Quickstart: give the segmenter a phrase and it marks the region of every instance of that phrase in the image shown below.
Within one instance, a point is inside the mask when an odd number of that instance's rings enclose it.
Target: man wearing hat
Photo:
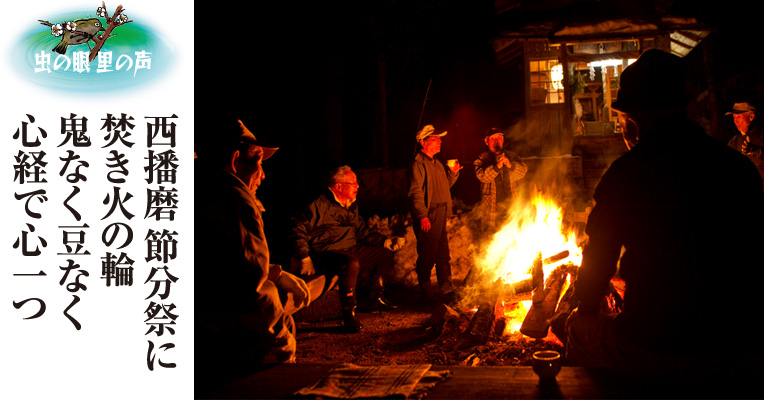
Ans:
[[[751,104],[747,102],[741,102],[739,103],[734,103],[732,110],[724,115],[732,115],[736,127],[739,132],[727,142],[729,146],[747,156],[756,166],[764,181],[764,140],[761,129],[753,123],[756,113],[756,108]]]
[[[689,98],[685,85],[685,68],[683,59],[653,48],[622,72],[618,99],[612,104],[633,143],[632,149],[612,163],[595,190],[595,203],[586,226],[588,241],[575,285],[575,293],[581,303],[567,321],[567,358],[572,364],[612,369],[633,377],[681,382],[711,376],[717,382],[752,367],[761,372],[762,349],[751,349],[743,355],[733,353],[718,335],[733,333],[759,312],[757,291],[744,288],[746,282],[759,282],[764,276],[759,248],[764,241],[764,195],[760,178],[754,166],[745,157],[706,134],[700,126],[687,118],[685,111]],[[622,311],[617,314],[604,314],[609,281],[617,272],[625,282],[626,288]],[[713,294],[720,290],[731,290],[731,302],[719,301]],[[741,219],[736,209],[747,214]]]
[[[195,287],[195,345],[197,377],[197,389],[202,391],[231,380],[267,361],[289,362],[294,360],[296,348],[294,321],[289,313],[307,305],[312,299],[306,282],[270,263],[270,256],[264,232],[262,214],[264,209],[255,194],[265,176],[261,163],[278,149],[257,140],[241,121],[231,118],[220,123],[218,135],[199,149],[195,197],[195,267],[197,283]],[[288,298],[290,306],[286,310]]]
[[[481,154],[474,162],[476,176],[481,183],[481,202],[483,225],[484,229],[494,229],[497,223],[497,219],[501,220],[505,215],[509,205],[517,192],[517,182],[525,176],[528,168],[516,154],[504,148],[504,133],[497,128],[490,128],[486,131],[484,140],[489,150]]]
[[[434,294],[430,277],[433,266],[435,266],[437,279],[443,302],[452,303],[455,299],[455,295],[451,273],[449,245],[446,230],[446,222],[452,211],[452,202],[450,189],[458,178],[462,166],[456,160],[447,168],[434,156],[440,152],[442,139],[448,132],[437,133],[432,125],[426,125],[415,135],[420,148],[415,157],[409,172],[410,188],[408,194],[408,199],[413,220],[413,227],[417,242],[417,252],[416,271],[419,284],[425,299],[432,299]]]

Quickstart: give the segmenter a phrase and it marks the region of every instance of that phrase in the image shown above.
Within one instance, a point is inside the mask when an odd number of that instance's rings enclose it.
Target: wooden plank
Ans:
[[[435,371],[448,370],[452,372],[451,378],[437,384],[424,399],[429,400],[452,399],[538,399],[542,398],[575,399],[654,398],[761,398],[760,377],[742,377],[732,380],[721,377],[683,382],[679,381],[659,381],[651,382],[630,380],[611,372],[600,370],[589,370],[582,367],[564,366],[554,380],[541,381],[529,366],[513,367],[486,367],[440,366],[435,365],[430,368]],[[302,388],[313,384],[335,366],[328,364],[277,364],[231,383],[200,398],[233,399],[285,399],[296,398],[293,394]]]
[[[555,380],[541,382],[530,367],[473,367],[451,366],[432,366],[432,370],[449,370],[453,375],[445,381],[438,383],[427,396],[426,400],[451,399],[524,399],[551,398],[586,399],[619,397],[611,388],[595,381],[588,371],[580,367],[563,367]],[[312,364],[280,364],[241,379],[211,393],[209,398],[226,399],[279,399],[294,398],[293,394],[303,387],[311,385],[331,370],[334,365]]]

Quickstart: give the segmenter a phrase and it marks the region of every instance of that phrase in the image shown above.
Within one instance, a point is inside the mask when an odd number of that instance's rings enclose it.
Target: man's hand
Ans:
[[[395,237],[391,238],[387,238],[384,243],[384,247],[389,250],[394,252],[402,248],[405,243],[405,239],[402,237]]]
[[[427,232],[431,229],[431,224],[428,218],[427,217],[420,219],[420,226],[422,231],[426,233]]]
[[[507,168],[511,168],[511,163],[508,159],[508,158],[503,155],[505,154],[500,154],[497,158],[497,168],[501,168],[502,166],[506,166]]]
[[[752,152],[752,146],[750,136],[744,134],[744,141],[741,147],[741,152],[744,154],[748,154]]]
[[[459,162],[458,160],[453,160],[453,164],[448,166],[452,173],[456,173],[460,171],[463,167]]]
[[[311,300],[309,288],[304,280],[288,272],[282,271],[281,275],[276,283],[277,287],[287,292],[293,294],[294,303],[297,308],[300,308],[309,305]]]
[[[310,257],[307,257],[301,260],[300,272],[300,275],[305,276],[310,276],[315,274],[316,272],[314,265]]]

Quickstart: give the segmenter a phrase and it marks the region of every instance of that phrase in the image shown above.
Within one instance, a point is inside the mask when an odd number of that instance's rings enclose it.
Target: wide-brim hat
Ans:
[[[646,51],[620,74],[620,87],[617,94],[617,98],[611,105],[612,109],[623,112],[646,111],[686,108],[689,98],[686,83],[686,67],[684,61],[678,56],[656,49],[651,49]]]
[[[725,113],[725,115],[740,114],[748,112],[754,112],[757,110],[754,106],[747,102],[743,102],[739,103],[734,103],[732,110],[732,111]]]
[[[440,133],[436,134],[433,125],[425,125],[422,129],[417,132],[416,136],[416,140],[418,141],[423,139],[429,136],[437,136],[441,137],[446,135],[448,131],[444,131]]]
[[[255,135],[245,126],[241,119],[237,120],[239,127],[240,134],[239,135],[239,139],[240,143],[246,143],[261,147],[263,150],[263,160],[265,160],[272,156],[279,147],[274,146],[263,142],[256,139]]]

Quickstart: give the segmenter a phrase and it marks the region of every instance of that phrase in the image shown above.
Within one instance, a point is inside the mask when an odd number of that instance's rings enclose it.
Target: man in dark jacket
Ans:
[[[361,324],[357,319],[355,313],[357,305],[356,289],[358,276],[370,282],[362,287],[370,287],[369,294],[373,306],[385,309],[396,308],[384,295],[382,273],[393,269],[393,252],[403,246],[404,242],[403,238],[389,238],[371,231],[359,214],[358,207],[355,202],[359,186],[356,175],[349,166],[341,166],[330,173],[328,190],[309,205],[306,210],[294,218],[292,231],[293,251],[291,271],[309,280],[315,275],[338,276],[344,327],[351,332],[358,332],[361,328]]]
[[[571,363],[617,370],[633,377],[681,382],[698,378],[719,382],[743,371],[761,370],[762,349],[746,349],[745,354],[737,354],[718,336],[740,332],[759,311],[759,291],[745,286],[747,282],[760,282],[764,275],[760,250],[764,237],[764,195],[759,175],[748,159],[705,133],[702,128],[684,115],[688,101],[683,59],[654,49],[647,51],[621,74],[618,98],[614,105],[635,146],[612,164],[595,190],[595,205],[589,216],[586,229],[589,239],[575,286],[580,305],[568,320],[567,357]],[[620,260],[619,274],[626,284],[622,313],[614,315],[602,315],[603,304],[610,280],[616,272]],[[714,296],[721,291],[729,294],[729,302]],[[747,213],[743,219],[736,210]]]
[[[747,156],[756,166],[764,182],[764,133],[760,127],[755,123],[756,119],[756,108],[750,102],[742,102],[738,103],[734,103],[732,110],[725,115],[732,115],[738,133],[729,140],[728,145],[734,149]]]

